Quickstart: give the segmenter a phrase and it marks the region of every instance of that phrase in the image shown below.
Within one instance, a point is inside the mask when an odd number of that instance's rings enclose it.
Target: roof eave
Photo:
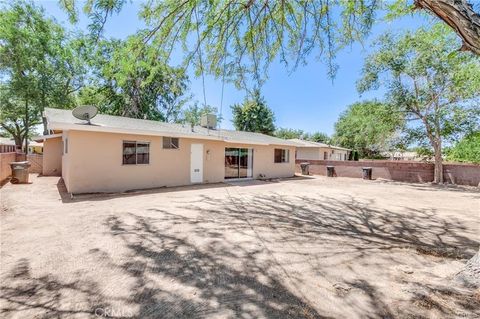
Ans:
[[[102,126],[91,125],[85,124],[73,124],[58,122],[49,122],[49,129],[54,130],[66,130],[85,131],[92,132],[115,133],[123,134],[140,135],[160,136],[179,137],[196,139],[219,140],[223,140],[222,138],[214,136],[208,135],[195,134],[194,132],[190,134],[171,132],[164,132],[148,130],[139,130],[125,129]]]

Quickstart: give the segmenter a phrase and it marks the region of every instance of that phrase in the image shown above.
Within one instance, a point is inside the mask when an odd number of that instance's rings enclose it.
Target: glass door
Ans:
[[[238,178],[239,158],[239,149],[235,148],[226,148],[225,151],[225,179],[234,178]]]
[[[249,148],[225,148],[225,179],[242,178],[248,178],[253,176],[253,149]]]

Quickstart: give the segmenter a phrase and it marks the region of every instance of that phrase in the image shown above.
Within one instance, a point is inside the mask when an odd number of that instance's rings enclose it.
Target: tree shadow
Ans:
[[[132,288],[131,301],[139,305],[138,317],[156,317],[162,312],[162,317],[171,318],[209,317],[214,314],[235,318],[244,317],[255,318],[259,317],[276,318],[329,318],[319,314],[313,307],[300,297],[293,293],[280,281],[266,272],[271,266],[269,261],[260,266],[255,261],[254,255],[258,250],[246,250],[241,246],[235,245],[236,254],[221,245],[211,244],[204,250],[180,236],[172,236],[155,227],[156,219],[141,217],[132,215],[136,222],[128,224],[113,215],[106,222],[113,236],[122,238],[131,253],[127,261],[118,266],[132,277],[136,278],[136,284]],[[187,301],[177,296],[173,287],[170,291],[175,296],[168,308],[170,313],[166,314],[163,295],[166,288],[147,284],[151,276],[165,278],[170,286],[180,285],[191,292],[191,299]],[[226,260],[235,260],[239,251],[247,257],[235,266]],[[184,219],[173,214],[166,217],[171,224]]]
[[[0,299],[2,302],[1,312],[3,316],[38,317],[40,313],[42,318],[69,318],[75,315],[93,316],[104,309],[108,309],[109,305],[98,286],[94,282],[74,280],[70,281],[61,281],[51,274],[39,277],[35,277],[31,274],[29,261],[26,259],[20,259],[6,278],[3,278],[3,282],[0,288]],[[68,296],[75,295],[74,302]],[[112,316],[112,318],[125,318],[122,316]]]
[[[424,191],[443,191],[456,192],[468,194],[477,195],[480,199],[480,188],[473,186],[453,184],[445,184],[423,183],[411,183],[382,179],[377,179],[374,183],[378,183],[394,185],[400,185],[405,186],[411,188],[415,190]]]
[[[279,194],[272,193],[267,195],[255,195],[248,197],[231,197],[223,201],[204,195],[201,202],[208,205],[201,205],[191,204],[184,208],[196,210],[218,221],[229,219],[242,220],[249,220],[248,224],[242,224],[243,228],[257,227],[268,232],[268,228],[274,229],[276,233],[281,233],[284,241],[297,242],[314,241],[322,237],[329,236],[332,241],[347,245],[360,251],[364,249],[375,249],[412,248],[421,253],[431,252],[446,257],[462,259],[469,258],[475,254],[480,243],[463,234],[467,228],[461,221],[453,217],[448,219],[442,218],[437,215],[434,209],[415,209],[407,207],[402,207],[402,212],[376,208],[374,201],[366,202],[361,202],[350,196],[336,198],[319,195],[315,198],[310,196],[283,196]]]
[[[287,196],[275,193],[232,195],[226,187],[227,196],[196,195],[188,203],[186,198],[165,208],[146,204],[134,213],[121,213],[102,219],[107,247],[121,251],[121,258],[111,258],[111,251],[93,247],[89,252],[102,267],[107,267],[114,278],[120,278],[129,284],[127,297],[106,296],[97,281],[84,279],[83,274],[75,274],[69,282],[52,275],[38,277],[32,276],[28,260],[19,260],[1,287],[2,314],[15,316],[39,312],[46,317],[71,317],[75,315],[94,316],[95,310],[124,305],[129,312],[117,314],[118,317],[155,318],[225,317],[238,318],[325,318],[342,317],[389,318],[420,317],[425,313],[415,291],[407,302],[393,304],[372,280],[357,270],[385,266],[373,257],[387,251],[382,258],[390,258],[390,264],[397,262],[392,252],[403,249],[409,254],[425,256],[435,251],[437,257],[455,259],[469,258],[477,251],[479,242],[469,236],[467,227],[458,219],[437,216],[435,209],[416,209],[405,207],[396,209],[380,209],[374,201],[360,201],[350,195],[337,198],[314,194],[307,196]],[[351,293],[339,294],[333,285],[338,281]],[[332,273],[333,268],[349,269],[349,276]],[[459,301],[457,305],[469,315],[475,311]],[[310,271],[309,277],[303,278],[301,271]],[[313,286],[308,280],[321,282]],[[329,258],[338,255],[342,258]]]

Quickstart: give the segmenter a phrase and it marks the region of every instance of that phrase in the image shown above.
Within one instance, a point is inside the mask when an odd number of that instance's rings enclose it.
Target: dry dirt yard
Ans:
[[[475,252],[480,244],[479,213],[480,194],[476,188],[451,188],[343,178],[328,179],[324,177],[287,179],[282,181],[221,184],[110,195],[87,195],[70,198],[58,177],[33,177],[30,185],[5,185],[1,190],[1,262],[0,301],[2,318],[84,318],[88,317],[141,318],[471,318],[480,316],[480,292],[462,286],[450,279]]]

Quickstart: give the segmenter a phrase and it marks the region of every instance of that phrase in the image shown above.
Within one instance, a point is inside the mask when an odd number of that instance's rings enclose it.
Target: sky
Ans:
[[[289,72],[284,65],[278,62],[271,65],[269,69],[269,78],[261,89],[268,106],[274,111],[277,127],[299,129],[309,132],[323,132],[331,135],[334,131],[334,125],[341,113],[351,104],[360,100],[383,97],[383,91],[368,92],[360,96],[356,90],[356,82],[360,77],[364,59],[372,50],[370,45],[373,40],[387,30],[395,32],[415,28],[428,22],[426,18],[420,15],[415,15],[389,22],[382,21],[375,24],[370,35],[363,44],[357,43],[339,53],[335,61],[340,66],[334,81],[328,77],[326,65],[312,56],[307,58],[307,66],[300,66],[293,72]],[[236,103],[241,103],[245,96],[245,91],[236,89],[233,84],[225,83],[223,103],[221,107],[221,94],[222,82],[209,76],[205,76],[205,87],[207,104],[217,107],[222,113],[223,120],[220,128],[229,129],[233,128],[231,120],[232,116],[230,106]],[[119,14],[111,16],[105,25],[104,36],[122,39],[144,27],[143,22],[137,17],[142,1],[132,1],[127,3]],[[80,16],[80,21],[75,25],[70,24],[65,13],[58,5],[58,1],[34,1],[45,8],[46,14],[53,17],[66,28],[71,30],[76,29],[86,30],[89,21],[86,16]],[[201,78],[195,78],[192,70],[188,70],[190,81],[190,92],[193,96],[193,100],[203,101],[203,87]]]

